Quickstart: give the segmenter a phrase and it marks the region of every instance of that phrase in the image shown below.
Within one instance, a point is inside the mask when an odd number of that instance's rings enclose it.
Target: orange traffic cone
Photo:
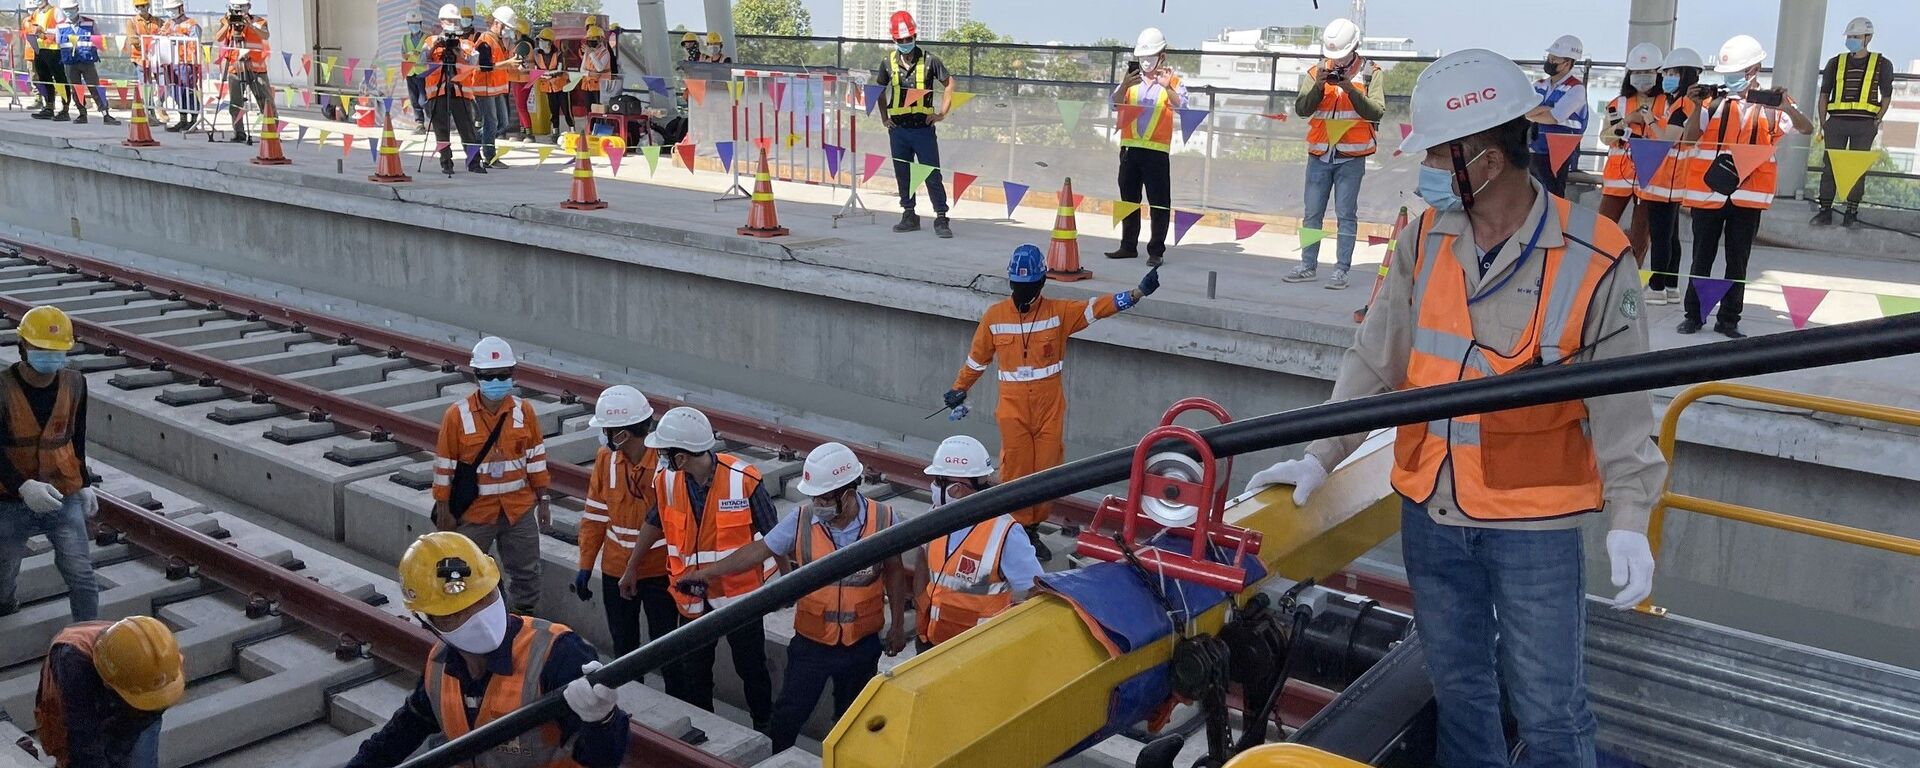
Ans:
[[[133,92],[132,116],[129,122],[128,137],[122,144],[128,147],[154,147],[160,145],[151,134],[140,86],[136,85]]]
[[[262,102],[262,114],[259,135],[260,141],[257,156],[250,161],[253,165],[282,165],[291,164],[291,160],[284,155],[280,141],[279,124],[273,100],[269,98]]]
[[[394,134],[390,112],[385,119],[375,175],[369,177],[370,181],[385,183],[403,183],[412,181],[411,177],[405,173],[400,158],[400,146]]]
[[[756,237],[775,237],[789,235],[789,230],[779,225],[772,192],[766,147],[761,147],[759,164],[755,174],[755,182],[751,195],[748,224],[737,229],[738,234]]]
[[[1409,221],[1407,206],[1401,205],[1393,225],[1392,233],[1387,243],[1388,250],[1377,272],[1376,281],[1370,294],[1366,305],[1353,312],[1354,323],[1363,323],[1372,303],[1376,298],[1388,272],[1388,268],[1393,260],[1393,250],[1401,232],[1407,225]]]
[[[561,208],[575,210],[597,210],[606,208],[608,204],[597,197],[597,190],[592,168],[588,145],[584,135],[580,135],[575,141],[576,155],[576,166],[568,200],[561,204]]]
[[[1092,272],[1081,266],[1077,240],[1077,228],[1075,218],[1075,199],[1069,178],[1064,180],[1059,200],[1055,224],[1047,256],[1047,276],[1051,279],[1070,282],[1092,278]]]

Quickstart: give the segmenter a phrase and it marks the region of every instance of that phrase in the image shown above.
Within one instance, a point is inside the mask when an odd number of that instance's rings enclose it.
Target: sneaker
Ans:
[[[942,238],[952,238],[953,234],[950,227],[950,223],[948,217],[944,215],[937,215],[934,224],[934,231],[937,237]]]
[[[103,115],[102,120],[103,124],[110,126],[116,126],[121,125],[121,121],[110,115]]]
[[[920,228],[920,218],[912,211],[904,211],[900,221],[892,227],[892,231],[898,233],[905,233],[918,231]]]
[[[1664,292],[1666,303],[1671,304],[1678,304],[1682,302],[1681,295],[1677,288],[1667,288]]]
[[[85,124],[89,121],[86,112],[80,112],[70,121],[74,124]]]
[[[31,114],[32,119],[47,120],[52,119],[54,114],[51,109],[42,109]]]
[[[1289,283],[1294,283],[1312,281],[1316,279],[1317,275],[1317,269],[1313,266],[1302,265],[1297,266],[1283,277],[1283,281]]]
[[[1738,330],[1736,322],[1717,321],[1713,327],[1713,331],[1721,334],[1731,339],[1736,339],[1745,338],[1746,334]]]
[[[234,129],[228,142],[238,144],[249,143],[248,135],[244,130]]]
[[[69,115],[69,111],[67,108],[63,108],[51,118],[58,121],[67,121],[70,119]]]
[[[476,157],[468,162],[466,167],[469,173],[482,174],[487,173],[487,167]]]
[[[1684,335],[1691,335],[1698,332],[1702,326],[1702,322],[1692,319],[1684,319],[1676,328],[1677,333]]]
[[[1348,276],[1349,270],[1344,268],[1336,268],[1333,272],[1328,283],[1325,288],[1331,290],[1342,290],[1348,288]]]
[[[1669,303],[1665,291],[1656,289],[1651,289],[1645,292],[1644,303],[1651,306],[1666,305]]]
[[[1138,250],[1122,247],[1115,250],[1104,253],[1105,257],[1111,259],[1133,259],[1139,257]]]
[[[1830,226],[1833,222],[1833,212],[1832,208],[1823,206],[1819,210],[1812,218],[1809,223],[1813,226]]]

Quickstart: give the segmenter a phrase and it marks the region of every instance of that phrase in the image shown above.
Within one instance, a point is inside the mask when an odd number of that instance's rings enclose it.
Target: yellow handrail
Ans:
[[[1671,470],[1668,481],[1651,514],[1647,534],[1656,561],[1661,550],[1665,510],[1672,508],[1909,555],[1920,556],[1920,540],[1774,512],[1736,504],[1675,493],[1670,490]],[[1670,467],[1673,462],[1679,418],[1685,408],[1704,397],[1716,396],[1797,408],[1920,428],[1920,411],[1784,391],[1736,383],[1714,382],[1690,387],[1674,398],[1663,418],[1658,444]],[[1653,605],[1651,594],[1636,610],[1656,615],[1663,615],[1665,610]]]

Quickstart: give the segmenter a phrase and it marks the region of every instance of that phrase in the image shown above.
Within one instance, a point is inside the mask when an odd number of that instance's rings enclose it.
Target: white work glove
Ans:
[[[25,504],[36,514],[46,514],[59,510],[63,503],[63,498],[51,484],[37,480],[26,480],[20,487],[19,492]]]
[[[98,495],[93,487],[84,487],[77,492],[82,502],[82,506],[86,519],[92,519],[96,517],[99,509]]]
[[[1304,506],[1310,496],[1328,477],[1328,472],[1318,459],[1310,456],[1299,459],[1281,461],[1254,475],[1247,486],[1247,492],[1252,492],[1274,485],[1290,485],[1294,488],[1293,499],[1296,506]]]
[[[616,692],[610,687],[590,682],[586,676],[601,668],[600,661],[591,661],[581,667],[583,676],[572,681],[564,688],[563,695],[571,710],[585,723],[600,723],[610,717],[617,704]]]
[[[1616,610],[1630,610],[1650,596],[1655,565],[1648,538],[1642,533],[1624,530],[1612,530],[1607,534],[1606,545],[1611,567],[1611,580],[1614,586],[1624,588],[1608,603]]]

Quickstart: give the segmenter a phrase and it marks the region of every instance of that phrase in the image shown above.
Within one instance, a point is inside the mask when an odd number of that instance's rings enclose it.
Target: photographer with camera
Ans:
[[[1630,140],[1658,137],[1671,106],[1668,96],[1660,91],[1658,73],[1664,54],[1659,47],[1650,43],[1641,43],[1629,51],[1625,64],[1627,71],[1619,94],[1606,107],[1607,122],[1602,134],[1602,143],[1609,149],[1602,174],[1602,200],[1599,206],[1600,214],[1620,224],[1629,205],[1636,205],[1636,211],[1628,232],[1636,261],[1644,265],[1648,252],[1648,218],[1645,208],[1635,204],[1636,171],[1630,153]]]
[[[1755,88],[1766,52],[1754,37],[1739,34],[1721,47],[1715,71],[1725,77],[1723,86],[1696,85],[1687,92],[1691,110],[1683,139],[1696,142],[1686,174],[1686,205],[1693,213],[1694,252],[1690,275],[1709,276],[1723,235],[1726,242],[1726,267],[1723,277],[1732,283],[1719,304],[1714,331],[1733,339],[1746,336],[1737,327],[1743,307],[1748,260],[1763,212],[1771,206],[1776,186],[1777,163],[1770,151],[1763,162],[1743,176],[1731,152],[1740,145],[1774,146],[1791,131],[1810,135],[1814,126],[1782,88],[1762,89]],[[1702,327],[1703,313],[1696,289],[1690,281],[1685,298],[1685,318],[1677,329],[1680,334],[1694,334]]]
[[[439,149],[442,172],[452,176],[454,168],[449,140],[450,130],[457,129],[463,147],[478,145],[473,117],[473,102],[470,92],[471,75],[478,72],[477,54],[462,35],[460,8],[450,2],[442,6],[438,14],[440,32],[431,42],[427,58],[425,92],[428,103],[428,115]],[[485,174],[486,170],[476,154],[469,157],[467,171]]]
[[[1562,35],[1547,49],[1544,66],[1547,77],[1536,80],[1534,87],[1542,102],[1524,116],[1535,126],[1531,145],[1533,174],[1553,195],[1565,197],[1565,178],[1573,166],[1577,164],[1578,152],[1573,152],[1555,168],[1547,136],[1551,134],[1584,134],[1589,118],[1584,81],[1573,75],[1572,69],[1584,56],[1583,42],[1575,35]]]
[[[1366,170],[1367,157],[1376,153],[1375,125],[1384,113],[1384,91],[1376,86],[1380,68],[1357,54],[1362,32],[1352,21],[1343,18],[1330,22],[1323,35],[1323,60],[1309,69],[1293,109],[1298,116],[1309,118],[1307,141],[1310,158],[1307,165],[1303,227],[1321,229],[1330,194],[1335,198],[1338,226],[1336,266],[1326,289],[1346,289],[1357,230],[1358,192]],[[1316,278],[1319,241],[1302,249],[1302,263],[1282,278],[1286,282],[1306,282]],[[1346,127],[1335,135],[1329,131],[1329,120]]]
[[[232,143],[245,143],[248,139],[243,118],[249,91],[257,102],[263,104],[271,98],[267,66],[270,34],[267,18],[251,14],[251,0],[232,0],[216,40],[219,51],[217,61],[221,62],[228,87],[230,102],[229,111],[233,124]]]

